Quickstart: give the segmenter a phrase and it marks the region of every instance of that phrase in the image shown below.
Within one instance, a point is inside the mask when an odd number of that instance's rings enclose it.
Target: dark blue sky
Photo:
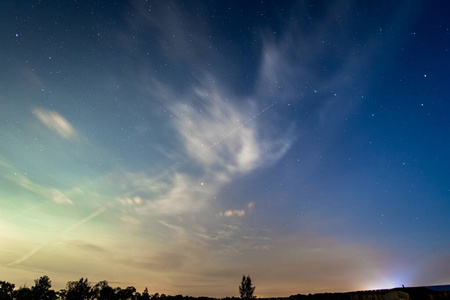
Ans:
[[[352,1],[125,1],[91,2],[3,1],[0,5],[0,223],[0,269],[4,279],[20,284],[48,274],[57,287],[83,276],[93,281],[107,280],[121,286],[152,287],[152,292],[216,296],[234,296],[242,274],[251,274],[258,296],[284,296],[300,293],[352,290],[449,283],[450,211],[450,101],[450,5],[445,1],[379,1],[375,3]]]

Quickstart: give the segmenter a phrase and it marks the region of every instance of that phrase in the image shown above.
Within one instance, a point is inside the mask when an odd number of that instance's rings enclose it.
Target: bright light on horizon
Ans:
[[[410,277],[405,274],[396,274],[394,275],[390,275],[376,278],[373,282],[370,282],[364,285],[363,284],[364,290],[376,290],[389,289],[401,287],[403,286],[406,287],[410,286]]]

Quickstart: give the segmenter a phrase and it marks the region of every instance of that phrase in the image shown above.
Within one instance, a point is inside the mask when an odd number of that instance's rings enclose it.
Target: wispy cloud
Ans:
[[[177,153],[169,158],[168,165],[158,173],[148,174],[144,172],[128,172],[121,174],[110,175],[109,183],[114,184],[119,193],[118,201],[129,213],[161,215],[178,215],[188,213],[202,213],[218,203],[215,198],[223,186],[262,167],[269,166],[275,163],[288,151],[293,139],[291,135],[283,134],[276,137],[269,137],[263,134],[264,116],[273,113],[277,102],[259,108],[255,101],[249,98],[240,98],[227,91],[218,83],[211,86],[212,79],[207,76],[199,81],[201,87],[193,87],[181,94],[160,82],[154,81],[156,86],[150,89],[153,96],[168,103],[167,109],[173,117],[169,119],[174,138],[180,146],[171,150]],[[212,215],[218,215],[220,211],[216,210]],[[135,199],[141,199],[137,204]]]
[[[54,189],[52,192],[52,199],[55,203],[60,204],[73,204],[72,200],[69,199],[65,194],[58,190]]]
[[[209,201],[217,190],[218,187],[216,182],[210,181],[205,185],[201,180],[185,174],[176,173],[173,177],[172,188],[165,194],[163,194],[153,199],[147,199],[147,206],[145,210],[146,213],[164,215],[178,215],[190,212],[193,213],[198,213],[203,211],[207,206]]]
[[[174,103],[170,108],[173,115],[173,125],[179,137],[180,142],[188,159],[184,169],[189,168],[194,165],[202,171],[198,173],[190,173],[175,169],[164,178],[159,179],[167,189],[149,198],[141,195],[152,193],[141,185],[139,192],[132,196],[119,200],[123,204],[134,204],[132,197],[141,197],[148,207],[140,212],[156,214],[174,215],[190,212],[200,212],[214,202],[214,197],[224,185],[260,167],[272,164],[284,155],[288,149],[291,142],[290,137],[280,138],[284,141],[266,139],[262,140],[259,135],[259,118],[262,113],[270,113],[269,107],[258,112],[250,100],[243,99],[242,105],[246,105],[245,111],[239,108],[217,89],[206,90],[194,89],[191,94],[186,96],[187,101]],[[148,190],[153,186],[162,185],[144,177],[139,180],[145,182]],[[232,214],[243,216],[241,212],[236,211]],[[128,174],[128,178],[136,176]]]
[[[58,113],[54,111],[36,108],[33,112],[37,119],[43,123],[46,127],[60,135],[62,138],[69,139],[76,137],[76,132],[70,123],[62,116]]]
[[[228,217],[237,216],[241,217],[245,215],[245,211],[243,210],[227,210],[224,212],[220,212],[220,214],[218,215]]]
[[[42,185],[35,182],[28,177],[23,175],[18,172],[11,166],[7,164],[2,164],[0,161],[0,164],[10,169],[10,172],[3,175],[4,178],[26,190],[44,197],[46,199],[51,199],[54,203],[59,204],[73,204],[73,202],[67,195],[67,194],[58,189]],[[75,188],[74,192],[78,194],[79,188]]]
[[[246,110],[239,108],[217,89],[203,90],[195,89],[192,97],[200,103],[200,107],[179,103],[175,104],[172,108],[175,118],[174,124],[179,133],[183,138],[182,140],[189,156],[201,163],[208,170],[214,170],[230,174],[237,173],[246,173],[263,164],[268,163],[265,159],[261,142],[258,139],[258,122],[256,118],[259,114],[250,101],[242,99],[241,105],[246,106]]]
[[[138,205],[142,203],[142,198],[138,196],[137,196],[133,198],[118,198],[118,200],[121,204],[125,206]]]
[[[246,206],[246,210],[243,209],[239,210],[231,210],[221,211],[219,214],[219,216],[230,217],[235,216],[242,217],[246,215],[246,213],[251,213],[255,205],[255,202],[249,202]]]

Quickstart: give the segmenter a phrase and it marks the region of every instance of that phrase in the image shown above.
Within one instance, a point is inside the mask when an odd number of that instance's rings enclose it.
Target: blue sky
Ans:
[[[119,286],[149,287],[150,292],[226,297],[236,295],[242,274],[251,274],[258,296],[286,296],[299,293],[354,290],[448,283],[450,190],[449,173],[449,100],[450,40],[449,5],[445,2],[380,2],[370,4],[354,1],[242,2],[122,1],[103,3],[78,1],[56,4],[36,1],[6,2],[0,4],[0,34],[3,44],[0,56],[0,269],[6,281],[29,284],[46,273],[58,289],[68,281],[86,277],[93,282],[105,280]]]

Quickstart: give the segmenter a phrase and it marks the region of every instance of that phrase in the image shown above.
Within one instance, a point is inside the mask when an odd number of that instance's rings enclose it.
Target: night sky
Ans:
[[[141,291],[198,296],[238,296],[238,287],[243,274],[250,274],[259,297],[450,283],[450,3],[446,1],[86,1],[3,1],[0,5],[0,279],[32,287],[34,279],[48,274],[56,290],[64,287],[67,281],[86,277],[92,282],[107,280],[113,286],[134,286]]]

